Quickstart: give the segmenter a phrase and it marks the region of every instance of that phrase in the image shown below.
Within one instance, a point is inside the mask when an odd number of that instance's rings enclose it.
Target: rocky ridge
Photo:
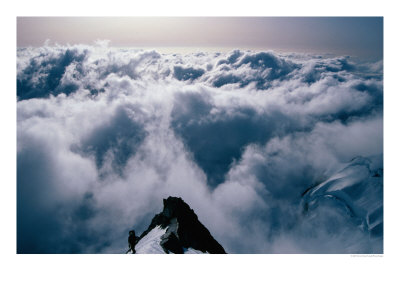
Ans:
[[[208,230],[199,220],[193,209],[180,198],[174,197],[168,197],[167,199],[163,199],[163,211],[160,213],[154,216],[147,230],[144,231],[140,236],[137,244],[139,244],[149,233],[158,228],[165,230],[165,233],[161,236],[159,244],[165,253],[183,254],[189,249],[195,249],[199,253],[222,254],[226,253],[224,249],[213,237]]]

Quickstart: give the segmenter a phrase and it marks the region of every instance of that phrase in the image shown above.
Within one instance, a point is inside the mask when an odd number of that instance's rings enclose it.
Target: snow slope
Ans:
[[[160,244],[161,238],[166,232],[168,228],[163,229],[159,226],[158,226],[152,230],[139,241],[135,248],[137,254],[166,254]],[[184,249],[184,254],[206,254],[201,251],[191,248]]]
[[[302,198],[302,205],[303,213],[306,221],[312,223],[313,227],[322,228],[333,235],[349,234],[348,240],[351,240],[350,232],[350,228],[358,228],[359,232],[363,233],[367,236],[366,251],[370,251],[374,253],[383,253],[383,174],[382,163],[375,157],[370,158],[356,157],[341,170],[326,180],[315,187],[307,191]]]
[[[137,254],[165,254],[164,250],[163,249],[160,244],[161,240],[161,238],[166,232],[168,228],[163,229],[159,226],[157,226],[141,239],[139,241],[135,248]]]

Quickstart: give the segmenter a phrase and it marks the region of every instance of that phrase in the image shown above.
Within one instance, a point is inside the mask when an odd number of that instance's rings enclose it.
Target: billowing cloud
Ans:
[[[382,62],[359,63],[348,57],[329,57],[268,52],[233,51],[229,53],[161,54],[157,52],[79,45],[66,47],[19,48],[17,63],[18,135],[17,180],[17,232],[19,253],[122,253],[126,245],[127,231],[132,228],[141,233],[148,225],[152,216],[160,210],[163,196],[179,196],[189,203],[219,242],[231,253],[309,253],[382,252],[382,234],[372,237],[369,227],[362,227],[338,205],[329,206],[327,200],[321,200],[318,208],[305,213],[306,191],[324,182],[345,167],[355,157],[367,157],[372,176],[382,169],[383,143],[383,99]],[[371,215],[364,213],[365,207],[358,204],[356,214],[366,220],[379,219],[379,209],[382,205],[381,178],[370,181],[378,187],[372,191],[369,186],[357,186],[362,195],[374,195]],[[322,226],[328,223],[338,226]]]

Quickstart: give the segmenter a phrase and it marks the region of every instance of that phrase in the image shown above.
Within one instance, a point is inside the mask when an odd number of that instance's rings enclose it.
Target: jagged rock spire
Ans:
[[[199,221],[197,216],[191,208],[181,198],[173,197],[168,197],[167,199],[163,199],[163,211],[154,217],[148,229],[141,235],[139,240],[143,238],[147,234],[157,226],[168,229],[166,232],[161,238],[160,244],[166,253],[184,253],[185,249],[191,248],[206,253],[206,252],[214,254],[224,254],[226,253],[224,249],[212,236],[205,226]]]

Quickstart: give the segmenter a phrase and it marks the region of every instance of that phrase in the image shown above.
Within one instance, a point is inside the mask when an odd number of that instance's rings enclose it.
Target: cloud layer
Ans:
[[[335,232],[314,226],[301,212],[302,192],[327,179],[356,156],[383,158],[383,99],[382,62],[356,62],[348,57],[330,57],[235,50],[229,53],[161,54],[157,52],[81,45],[65,47],[19,48],[17,62],[18,134],[17,187],[17,236],[19,253],[121,253],[125,249],[128,229],[133,228],[139,233],[147,227],[153,215],[161,210],[163,196],[181,196],[195,210],[201,220],[229,253],[287,253],[363,252],[381,251],[382,239],[371,239],[368,231],[361,230],[337,209],[321,209],[317,218],[330,218],[342,224]],[[382,195],[378,193],[375,201],[382,204]],[[375,168],[383,168],[380,161]]]

